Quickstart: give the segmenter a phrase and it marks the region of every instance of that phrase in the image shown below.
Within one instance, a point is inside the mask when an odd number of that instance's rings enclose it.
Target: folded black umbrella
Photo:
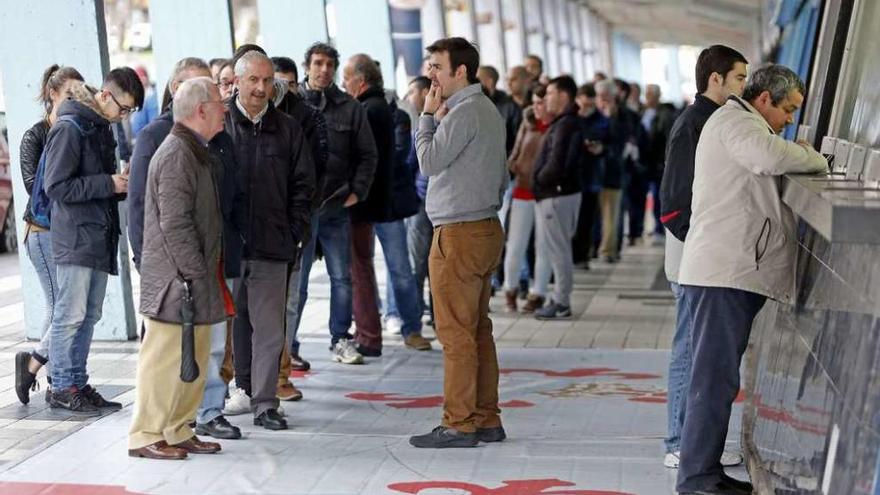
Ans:
[[[190,281],[184,281],[184,295],[182,299],[181,311],[182,331],[181,351],[182,353],[180,375],[181,380],[188,383],[195,381],[199,375],[199,368],[195,358],[194,327],[194,314],[195,310]]]

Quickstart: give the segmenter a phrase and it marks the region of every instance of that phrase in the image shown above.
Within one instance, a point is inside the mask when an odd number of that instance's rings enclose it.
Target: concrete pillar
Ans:
[[[324,0],[258,0],[257,5],[258,9],[260,32],[262,39],[262,46],[270,56],[288,56],[300,65],[304,59],[304,55],[309,46],[318,41],[325,42],[329,40],[325,4]],[[300,69],[301,80],[304,75]]]
[[[391,33],[389,9],[387,0],[331,0],[331,4],[336,20],[335,45],[343,62],[349,57],[358,53],[364,53],[380,63],[383,77],[386,88],[391,89],[396,87],[394,71],[395,67]],[[341,71],[337,79],[341,80]]]
[[[561,72],[559,41],[560,32],[557,25],[556,6],[555,0],[545,0],[540,2],[544,33],[546,56],[544,63],[544,70],[551,78],[558,76]]]
[[[173,0],[150,0],[149,5],[156,73],[157,93],[161,95],[175,63],[185,57],[199,57],[206,60],[219,57],[231,58],[233,51],[233,33],[230,0],[188,0],[184,2]]]
[[[443,0],[424,0],[420,13],[421,17],[421,28],[423,44],[426,47],[432,44],[436,40],[447,37],[447,27],[445,10]]]
[[[506,89],[506,82],[503,76],[507,70],[507,66],[502,21],[501,0],[475,0],[474,5],[476,13],[477,23],[478,44],[480,52],[480,64],[494,66],[502,77],[499,81],[499,87]]]
[[[548,60],[544,25],[543,18],[540,6],[540,0],[521,0],[523,3],[524,15],[525,19],[524,24],[526,33],[526,48],[527,54],[535,54],[543,59],[546,71]]]
[[[526,42],[527,34],[526,30],[525,17],[522,0],[502,0],[501,4],[502,26],[501,26],[504,39],[505,56],[508,69],[514,66],[523,64],[525,55],[527,54],[527,46]]]
[[[44,313],[44,298],[36,275],[23,247],[24,225],[20,218],[28,197],[22,181],[19,159],[20,142],[25,131],[41,118],[41,108],[33,98],[38,92],[42,74],[45,68],[54,63],[76,67],[90,84],[99,86],[109,68],[103,0],[58,0],[35,2],[4,2],[0,24],[0,64],[7,115],[18,239],[26,337],[34,339],[40,338]],[[103,309],[103,317],[95,329],[94,338],[102,340],[128,340],[136,335],[136,324],[130,279],[128,250],[123,233],[119,256],[120,277],[110,277]]]
[[[474,0],[463,0],[457,3],[457,9],[451,10],[446,10],[447,30],[449,37],[462,37],[475,42],[477,38],[476,17],[475,13]]]

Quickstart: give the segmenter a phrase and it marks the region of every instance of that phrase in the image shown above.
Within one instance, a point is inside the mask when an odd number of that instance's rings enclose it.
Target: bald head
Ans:
[[[528,93],[529,87],[531,80],[531,75],[525,66],[520,65],[510,68],[507,75],[507,85],[509,91],[513,97],[524,101]]]

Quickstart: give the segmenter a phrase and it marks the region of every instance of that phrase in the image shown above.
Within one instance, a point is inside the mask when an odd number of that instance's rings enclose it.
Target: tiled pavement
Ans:
[[[132,408],[99,419],[80,422],[46,409],[41,393],[33,394],[30,406],[20,406],[11,387],[14,352],[31,347],[21,339],[21,311],[15,256],[0,256],[0,494],[89,494],[266,493],[377,494],[381,493],[529,495],[564,493],[584,495],[673,494],[674,472],[662,467],[662,439],[665,429],[665,364],[674,321],[673,301],[662,276],[662,250],[655,247],[629,248],[618,265],[594,264],[590,271],[577,271],[573,299],[574,319],[564,322],[542,322],[504,312],[500,297],[491,302],[502,369],[503,416],[510,439],[504,443],[467,450],[425,451],[410,448],[406,437],[428,430],[437,423],[442,385],[441,352],[419,353],[402,348],[400,336],[386,336],[384,356],[358,368],[329,363],[326,350],[329,286],[326,274],[316,264],[302,330],[304,356],[312,360],[314,371],[295,380],[307,397],[300,403],[285,403],[292,430],[270,433],[252,426],[248,416],[231,418],[246,432],[246,440],[224,443],[222,454],[179,462],[135,460],[125,456],[125,438]],[[138,343],[95,342],[89,364],[92,380],[103,393],[131,405]],[[729,439],[738,440],[738,422],[734,422]]]

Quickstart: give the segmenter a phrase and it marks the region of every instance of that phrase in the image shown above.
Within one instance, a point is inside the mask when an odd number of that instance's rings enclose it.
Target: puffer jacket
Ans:
[[[794,214],[781,200],[779,176],[790,173],[817,173],[827,170],[827,163],[821,155],[811,148],[787,141],[776,135],[754,107],[737,97],[731,97],[705,124],[696,150],[691,225],[685,241],[678,283],[685,285],[734,288],[759,294],[784,302],[791,302],[795,285],[796,229]]]
[[[360,201],[364,201],[368,196],[375,172],[378,158],[377,150],[365,111],[361,104],[343,92],[334,83],[322,91],[308,89],[307,83],[303,83],[301,89],[306,101],[315,106],[322,112],[327,124],[329,151],[322,189],[319,193],[319,203],[322,208],[341,207],[350,193],[354,193]]]
[[[170,134],[162,143],[151,160],[148,174],[144,218],[144,241],[141,265],[141,314],[167,323],[180,323],[185,280],[191,282],[191,293],[194,303],[194,323],[204,325],[220,322],[233,314],[230,295],[223,280],[223,219],[219,201],[218,186],[215,181],[213,159],[207,147],[201,145],[193,131],[180,124],[175,124]]]
[[[45,147],[50,128],[49,124],[45,119],[41,119],[24,133],[20,147],[20,166],[23,180],[26,190],[29,195],[23,218],[26,222],[33,223],[31,212],[31,199],[29,197],[33,195],[33,187],[35,180],[35,176],[42,153]]]
[[[577,113],[577,108],[573,103],[554,119],[548,130],[535,163],[532,175],[532,190],[537,201],[549,198],[579,193],[581,189],[580,172],[587,155],[583,148],[583,127],[582,120]]]
[[[126,196],[115,193],[111,175],[116,173],[116,143],[108,120],[98,114],[93,89],[80,85],[73,88],[73,98],[62,103],[58,109],[58,116],[73,115],[87,134],[85,138],[72,122],[59,121],[52,127],[47,138],[44,188],[52,203],[51,226],[54,263],[87,267],[114,275],[118,273],[117,253],[120,230],[118,204]]]
[[[523,111],[523,120],[517,133],[515,143],[508,159],[508,168],[515,177],[515,187],[529,191],[533,190],[531,177],[535,162],[541,149],[548,126],[535,120],[533,108],[529,107]]]

